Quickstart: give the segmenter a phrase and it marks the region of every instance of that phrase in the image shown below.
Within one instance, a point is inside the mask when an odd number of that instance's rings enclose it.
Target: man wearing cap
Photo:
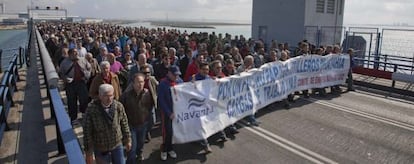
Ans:
[[[173,105],[170,88],[184,81],[179,77],[182,74],[177,66],[172,65],[168,67],[168,71],[166,77],[160,81],[158,88],[158,107],[161,109],[162,129],[163,142],[161,146],[161,160],[166,161],[168,154],[172,158],[177,158],[177,155],[173,149],[172,140],[173,129],[172,128],[172,121],[175,117],[173,109]]]

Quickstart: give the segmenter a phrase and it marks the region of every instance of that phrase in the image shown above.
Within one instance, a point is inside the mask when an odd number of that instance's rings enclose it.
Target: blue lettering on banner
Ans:
[[[291,72],[290,71],[292,70],[289,70],[288,64],[283,64],[285,65],[281,65],[281,73],[282,71],[280,78],[283,78],[290,74]]]
[[[209,106],[204,106],[200,108],[199,108],[196,110],[192,110],[188,112],[182,112],[178,114],[177,115],[177,123],[178,123],[191,119],[197,119],[203,116],[205,116],[213,112],[213,107],[211,108],[207,107]]]
[[[318,59],[320,58],[312,58],[308,59],[300,60],[298,66],[297,64],[298,68],[297,71],[298,73],[307,72],[318,72],[320,69],[320,62],[322,62]]]
[[[228,81],[219,83],[217,98],[217,100],[224,100],[229,98],[234,97],[241,93],[248,91],[248,80],[245,79],[245,78],[242,78],[238,79],[231,79]]]
[[[345,65],[345,58],[344,58],[340,56],[336,56],[331,58],[329,59],[331,60],[326,61],[325,66],[321,69],[326,70],[339,69],[343,69]]]
[[[246,112],[253,110],[253,101],[252,96],[250,92],[247,93],[230,100],[227,105],[227,114],[229,118],[232,117],[236,117],[241,115],[245,113]]]
[[[284,96],[290,93],[290,91],[296,88],[296,84],[297,78],[296,76],[293,76],[286,79],[280,81],[280,83],[276,83],[273,85],[268,86],[264,87],[266,97],[265,97],[267,101],[278,98],[282,96]]]
[[[254,94],[257,99],[258,100],[257,105],[260,105],[262,103],[261,100],[261,94],[260,94],[262,89],[261,88],[257,88],[255,89],[254,90]]]

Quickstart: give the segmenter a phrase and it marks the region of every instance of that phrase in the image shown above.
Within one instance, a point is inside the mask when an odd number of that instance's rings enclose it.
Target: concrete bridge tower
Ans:
[[[316,45],[315,41],[321,45],[328,44],[340,43],[343,30],[343,16],[345,0],[253,0],[252,19],[252,39],[261,39],[269,45],[273,39],[279,42],[288,42],[292,47],[296,46],[298,42],[304,39],[308,39],[311,43]],[[321,37],[326,37],[325,42],[321,42]],[[312,30],[315,32],[308,32]]]

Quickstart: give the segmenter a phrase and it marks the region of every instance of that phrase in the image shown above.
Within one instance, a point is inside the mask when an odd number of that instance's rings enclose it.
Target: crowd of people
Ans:
[[[162,130],[161,161],[169,158],[178,158],[171,141],[173,133],[172,122],[175,118],[170,87],[183,82],[210,79],[223,78],[256,68],[268,62],[283,61],[295,56],[314,54],[322,55],[341,53],[341,48],[337,45],[322,47],[316,47],[309,44],[306,40],[299,43],[297,49],[291,49],[287,43],[278,43],[274,40],[267,47],[262,40],[247,39],[242,36],[232,37],[228,34],[189,33],[173,29],[160,28],[152,29],[141,27],[125,27],[107,24],[49,23],[42,23],[37,25],[54,64],[64,84],[67,97],[68,112],[73,125],[82,123],[84,135],[84,147],[87,163],[91,163],[94,157],[99,164],[109,161],[116,163],[124,163],[123,154],[123,148],[127,150],[127,163],[134,163],[145,158],[142,154],[145,141],[149,142],[151,138],[150,134],[155,123],[159,122]],[[225,142],[228,135],[234,135],[238,133],[236,126],[231,125],[218,133],[220,140]],[[245,118],[251,126],[259,126],[260,123],[253,114]],[[294,99],[295,93],[291,93],[283,102],[288,110]],[[207,154],[212,151],[207,139],[200,142]],[[326,88],[314,88],[313,92],[325,97]],[[339,86],[332,86],[330,90],[334,93],[341,93]],[[309,91],[305,89],[302,93],[304,97],[309,97]],[[82,112],[82,118],[78,119],[78,112]],[[353,90],[351,84],[347,90]]]

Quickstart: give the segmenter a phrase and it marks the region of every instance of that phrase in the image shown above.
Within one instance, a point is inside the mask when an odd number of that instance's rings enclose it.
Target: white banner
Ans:
[[[318,88],[340,84],[345,82],[350,65],[349,55],[331,55],[325,56],[311,55],[292,58],[284,62],[279,61],[266,64],[258,69],[253,69],[243,73],[220,79],[189,82],[175,86],[172,90],[173,106],[175,117],[173,121],[173,143],[185,143],[204,139],[214,134],[241,119],[274,102],[286,98],[288,94],[297,91],[314,88]]]

